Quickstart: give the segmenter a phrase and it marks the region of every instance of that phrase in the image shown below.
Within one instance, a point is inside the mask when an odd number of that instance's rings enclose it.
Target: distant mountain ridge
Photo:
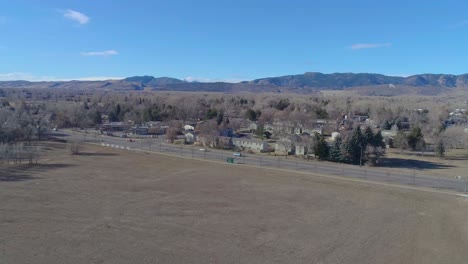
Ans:
[[[405,77],[368,73],[335,73],[327,74],[316,72],[308,72],[303,74],[270,77],[236,83],[216,82],[190,82],[170,77],[138,76],[129,77],[121,80],[87,81],[51,81],[47,82],[11,81],[0,82],[0,88],[22,88],[26,89],[41,88],[49,88],[53,89],[60,88],[123,90],[139,90],[184,91],[229,92],[290,92],[309,93],[320,90],[360,90],[372,95],[389,94],[385,89],[398,87],[390,93],[407,94],[413,93],[420,94],[438,94],[456,88],[468,88],[468,74],[459,75],[447,74],[422,74]]]
[[[309,72],[304,74],[257,79],[250,82],[251,83],[261,85],[271,85],[285,87],[301,87],[333,89],[342,89],[361,86],[384,85],[391,85],[426,86],[439,86],[451,88],[456,87],[464,87],[468,86],[468,74],[461,75],[441,74],[423,74],[406,77],[392,76],[388,76],[380,74],[364,73],[338,73],[326,74],[315,72]]]
[[[126,78],[121,81],[130,82],[136,82],[142,84],[146,86],[162,86],[171,84],[186,83],[186,81],[181,80],[174,78],[166,77],[162,77],[156,78],[152,76],[148,76],[147,75],[143,76],[135,76]]]

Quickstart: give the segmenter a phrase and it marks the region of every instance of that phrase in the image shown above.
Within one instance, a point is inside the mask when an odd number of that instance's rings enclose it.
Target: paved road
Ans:
[[[235,163],[239,163],[267,167],[273,167],[291,170],[315,172],[323,174],[337,175],[344,177],[360,178],[370,180],[387,182],[391,183],[449,190],[462,193],[467,193],[468,189],[468,183],[463,179],[440,177],[427,174],[419,170],[411,170],[384,168],[377,168],[362,167],[346,164],[341,164],[326,162],[321,162],[314,160],[306,160],[295,158],[290,158],[275,156],[270,156],[266,154],[247,154],[242,157],[234,157],[232,151],[228,151],[212,149],[206,149],[206,151],[200,151],[201,147],[169,144],[164,142],[163,138],[157,138],[133,139],[135,142],[129,142],[127,138],[112,137],[100,135],[93,133],[78,133],[65,130],[61,132],[63,136],[73,137],[96,143],[102,144],[109,147],[118,147],[133,150],[161,152],[186,157],[210,160],[225,161],[229,157],[234,158]]]

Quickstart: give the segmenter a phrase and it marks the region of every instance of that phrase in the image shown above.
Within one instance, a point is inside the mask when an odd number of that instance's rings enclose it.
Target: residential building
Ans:
[[[268,150],[268,142],[263,140],[258,139],[238,138],[232,138],[232,141],[233,145],[239,148],[244,149],[250,150],[256,152],[267,152]]]

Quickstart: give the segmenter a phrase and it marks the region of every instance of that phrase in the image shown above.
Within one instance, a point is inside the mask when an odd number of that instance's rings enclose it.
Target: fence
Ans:
[[[321,174],[334,175],[342,177],[356,178],[404,185],[449,190],[461,193],[468,193],[468,182],[464,178],[459,176],[453,178],[430,175],[421,170],[413,169],[396,169],[377,167],[362,167],[345,164],[322,162],[315,160],[310,161],[296,158],[277,157],[265,155],[250,155],[238,157],[234,157],[232,152],[228,152],[219,150],[208,150],[193,147],[181,146],[166,144],[161,142],[143,143],[143,140],[138,142],[134,142],[132,146],[128,146],[128,142],[115,144],[107,143],[100,143],[104,147],[131,150],[159,152],[189,158],[209,160],[271,168],[277,168],[302,172],[312,172]]]
[[[25,145],[22,143],[17,144],[0,144],[0,165],[14,163],[14,164],[29,163],[29,164],[36,163],[40,155],[41,149],[37,146],[31,146]]]

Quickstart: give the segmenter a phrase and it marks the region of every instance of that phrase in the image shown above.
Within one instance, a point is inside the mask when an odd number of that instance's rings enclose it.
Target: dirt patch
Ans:
[[[38,169],[8,169],[11,177],[22,174],[32,178],[22,181],[0,181],[0,263],[420,263],[465,263],[468,258],[468,202],[467,198],[433,193],[320,178],[306,175],[184,159],[159,155],[148,155],[90,147],[84,149],[85,155],[70,155],[66,148],[51,147],[42,167]],[[8,170],[0,168],[1,175]]]

